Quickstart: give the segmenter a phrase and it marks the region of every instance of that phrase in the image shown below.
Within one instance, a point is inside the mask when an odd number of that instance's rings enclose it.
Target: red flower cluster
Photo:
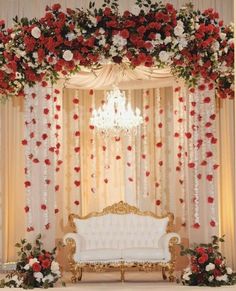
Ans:
[[[232,272],[231,268],[227,268],[225,263],[225,259],[219,251],[219,243],[224,241],[223,238],[219,238],[213,235],[211,243],[205,244],[200,244],[193,248],[186,248],[182,247],[181,255],[190,255],[190,267],[186,269],[182,277],[182,281],[184,285],[199,285],[214,286],[229,285],[234,284],[236,274]]]

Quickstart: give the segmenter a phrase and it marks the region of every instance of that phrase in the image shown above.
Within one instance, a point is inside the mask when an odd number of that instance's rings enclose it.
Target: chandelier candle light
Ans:
[[[135,113],[134,113],[129,102],[126,103],[125,92],[121,92],[118,88],[114,86],[113,90],[107,93],[107,102],[97,109],[92,110],[92,116],[90,119],[90,124],[94,126],[101,133],[110,135],[115,135],[119,133],[123,133],[127,134],[132,133],[136,134],[138,128],[143,122],[143,117],[140,115],[141,113],[139,108],[136,108]]]

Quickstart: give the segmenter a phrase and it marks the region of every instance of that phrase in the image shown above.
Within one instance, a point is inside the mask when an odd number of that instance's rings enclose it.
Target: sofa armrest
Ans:
[[[77,233],[68,233],[63,237],[63,241],[65,245],[70,244],[70,245],[75,244],[75,253],[78,253],[80,251],[82,243],[82,237]]]
[[[171,239],[174,239],[174,243],[179,244],[181,240],[180,236],[176,233],[172,232],[168,233],[167,233],[161,236],[158,243],[158,246],[163,249],[168,250],[169,248],[169,244]]]

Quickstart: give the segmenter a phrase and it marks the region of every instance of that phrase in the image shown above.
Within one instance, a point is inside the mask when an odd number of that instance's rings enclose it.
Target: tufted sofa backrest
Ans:
[[[169,219],[168,217],[159,219],[149,216],[144,216],[130,213],[132,214],[109,214],[101,216],[84,219],[75,218],[74,222],[78,233],[82,239],[81,249],[101,249],[106,248],[119,249],[141,247],[158,247],[158,241],[161,236],[166,233],[166,230]]]

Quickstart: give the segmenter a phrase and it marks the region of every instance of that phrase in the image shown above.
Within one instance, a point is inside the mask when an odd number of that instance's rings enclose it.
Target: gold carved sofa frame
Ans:
[[[169,244],[169,250],[171,254],[171,260],[167,262],[156,262],[158,263],[146,262],[142,263],[138,262],[137,263],[133,262],[133,263],[122,261],[118,263],[91,263],[75,262],[73,258],[75,251],[76,246],[74,239],[70,238],[66,238],[65,241],[69,248],[69,255],[70,269],[72,273],[71,281],[74,282],[80,281],[82,278],[82,274],[83,270],[99,272],[111,270],[120,270],[121,274],[121,281],[123,282],[125,278],[124,275],[126,270],[134,269],[141,271],[153,271],[162,270],[162,276],[164,280],[174,281],[175,278],[173,274],[175,269],[176,258],[175,254],[174,245],[180,242],[176,237],[170,239]],[[152,212],[148,211],[142,211],[137,208],[126,203],[122,201],[118,202],[120,203],[116,203],[103,209],[101,212],[92,212],[85,216],[81,216],[74,214],[69,214],[69,222],[75,233],[76,231],[76,227],[74,221],[75,218],[84,219],[88,219],[88,218],[101,216],[109,214],[134,214],[144,216],[150,216],[158,219],[168,217],[169,221],[167,226],[166,233],[173,231],[173,226],[174,216],[172,213],[168,213],[162,216],[159,216]],[[167,277],[166,272],[169,272]]]

